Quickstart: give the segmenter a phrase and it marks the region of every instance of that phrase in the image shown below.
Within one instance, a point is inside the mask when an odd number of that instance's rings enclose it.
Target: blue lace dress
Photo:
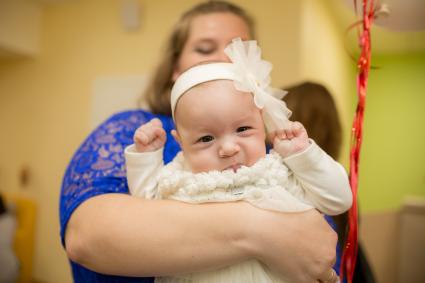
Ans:
[[[126,178],[124,154],[124,149],[133,142],[133,134],[140,125],[154,118],[159,118],[162,122],[167,135],[167,140],[164,150],[164,163],[169,163],[180,150],[179,146],[171,135],[171,130],[175,128],[171,116],[156,115],[143,110],[133,110],[119,113],[111,117],[90,134],[75,153],[65,173],[63,180],[60,199],[60,221],[61,229],[60,233],[62,242],[64,246],[64,236],[67,224],[71,215],[76,208],[86,200],[97,195],[112,193],[129,194]],[[105,282],[154,282],[153,278],[140,278],[105,275],[91,271],[71,261],[71,265],[74,281],[78,283]],[[338,272],[340,257],[338,255],[336,267]],[[329,222],[332,218],[327,218]]]
[[[174,126],[172,119],[168,116],[154,115],[144,110],[136,110],[119,113],[111,117],[97,128],[82,144],[74,155],[67,169],[63,180],[60,201],[60,218],[62,243],[64,246],[64,235],[68,221],[75,208],[88,199],[97,195],[109,193],[119,193],[128,194],[128,188],[126,180],[124,153],[124,148],[133,142],[133,134],[140,125],[156,117],[161,120],[167,133],[167,140],[164,152],[164,162],[169,163],[180,149],[170,133]],[[104,275],[93,272],[71,261],[72,272],[74,277],[74,282],[80,283],[85,282],[153,282],[153,278],[144,278],[124,277]]]

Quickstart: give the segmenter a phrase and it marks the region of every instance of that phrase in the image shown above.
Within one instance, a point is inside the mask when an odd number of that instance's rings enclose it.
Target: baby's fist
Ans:
[[[155,118],[138,128],[135,133],[133,138],[136,150],[139,152],[152,152],[157,150],[164,146],[166,139],[166,133],[162,126],[161,120]]]
[[[299,122],[288,121],[288,123],[281,129],[277,130],[274,134],[273,143],[273,147],[275,151],[279,153],[283,157],[287,157],[291,155],[302,151],[306,149],[309,145],[309,140],[307,132],[303,125]]]

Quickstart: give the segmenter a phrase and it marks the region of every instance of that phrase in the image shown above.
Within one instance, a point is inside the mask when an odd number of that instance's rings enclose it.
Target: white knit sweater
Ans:
[[[130,146],[125,150],[128,182],[131,194],[151,199],[173,199],[191,203],[217,202],[245,200],[261,208],[288,212],[301,211],[315,208],[324,213],[330,215],[339,214],[345,211],[351,206],[352,198],[347,175],[343,167],[329,156],[312,141],[310,146],[302,152],[283,159],[278,153],[272,151],[250,167],[243,166],[236,173],[231,170],[193,173],[184,169],[184,155],[180,152],[173,161],[164,166],[162,160],[162,149],[155,152],[143,153],[138,153],[134,150],[134,146]]]

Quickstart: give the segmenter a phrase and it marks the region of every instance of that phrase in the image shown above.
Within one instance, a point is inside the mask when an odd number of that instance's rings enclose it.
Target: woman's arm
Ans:
[[[323,218],[315,211],[300,213],[285,214],[262,210],[243,202],[194,205],[173,201],[152,201],[121,194],[107,194],[88,199],[74,211],[67,226],[65,239],[68,256],[74,261],[100,273],[135,276],[146,276],[169,275],[199,271],[226,266],[251,258],[259,259],[273,269],[281,273],[294,282],[313,282],[327,272],[334,262],[335,256],[336,235]]]

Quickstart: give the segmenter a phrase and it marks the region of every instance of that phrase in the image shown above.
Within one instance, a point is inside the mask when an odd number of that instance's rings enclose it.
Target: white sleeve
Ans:
[[[130,194],[133,195],[143,197],[149,199],[154,199],[156,195],[157,183],[157,177],[161,168],[164,166],[162,158],[163,154],[163,148],[153,152],[147,152],[141,153],[136,151],[133,144],[125,148],[125,154],[127,178]]]
[[[290,179],[291,187],[301,187],[301,192],[293,192],[297,196],[302,198],[310,203],[323,213],[330,215],[335,215],[340,214],[348,210],[352,204],[352,195],[347,174],[345,170],[342,166],[326,153],[312,140],[310,140],[310,146],[302,152],[284,158],[285,164],[292,170],[293,174]]]

